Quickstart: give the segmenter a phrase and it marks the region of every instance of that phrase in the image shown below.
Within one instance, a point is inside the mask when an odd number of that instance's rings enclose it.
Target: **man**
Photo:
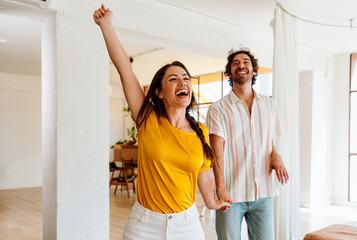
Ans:
[[[226,212],[217,209],[216,216],[216,232],[219,240],[236,240],[241,238],[241,223],[244,216],[247,223],[249,239],[255,239],[274,240],[274,220],[273,201],[272,197],[277,195],[277,190],[272,178],[272,172],[274,168],[278,180],[281,184],[286,183],[289,177],[281,158],[274,147],[273,140],[281,135],[280,125],[276,103],[269,97],[255,92],[252,87],[256,80],[258,68],[258,62],[251,52],[246,50],[232,51],[227,58],[228,62],[226,66],[225,75],[230,77],[229,81],[232,88],[229,94],[211,105],[207,113],[206,124],[209,130],[211,146],[216,156],[216,161],[213,167],[216,181],[216,193],[218,198],[231,203],[231,209]]]

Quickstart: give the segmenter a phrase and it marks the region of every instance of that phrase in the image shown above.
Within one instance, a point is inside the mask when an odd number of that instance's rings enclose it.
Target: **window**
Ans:
[[[350,81],[350,114],[349,135],[349,201],[357,202],[357,53],[351,54]]]
[[[198,108],[190,112],[191,116],[195,117],[195,120],[204,123],[206,118],[207,112],[209,107],[213,102],[217,101],[228,94],[232,88],[229,84],[227,75],[226,77],[223,72],[211,74],[198,76],[191,79],[192,88],[196,98],[196,102],[198,103]],[[253,85],[254,90],[268,96],[272,96],[272,69],[263,67],[259,67],[258,73],[257,80],[254,86]],[[149,91],[149,86],[144,86],[144,91],[146,96],[148,89]]]
[[[198,108],[191,112],[191,115],[198,121],[204,123],[209,106],[214,102],[220,99],[224,96],[227,95],[230,90],[231,89],[227,80],[228,78],[222,73],[211,74],[207,75],[199,76],[191,80],[193,91],[196,97],[196,100],[198,104]]]
[[[214,102],[217,101],[228,94],[230,92],[231,88],[228,81],[228,77],[222,72],[213,74],[199,76],[191,79],[194,94],[195,93],[197,104],[198,102],[198,108],[191,112],[191,115],[198,121],[204,123],[209,106]],[[257,92],[270,96],[272,95],[272,69],[268,68],[260,67],[258,72],[258,76],[254,88]]]

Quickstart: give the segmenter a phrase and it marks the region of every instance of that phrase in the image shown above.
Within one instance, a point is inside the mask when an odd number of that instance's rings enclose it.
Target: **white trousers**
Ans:
[[[123,236],[123,240],[204,240],[204,233],[199,219],[199,215],[195,203],[189,208],[179,213],[165,214],[155,212],[145,208],[137,201],[132,209],[124,230]]]

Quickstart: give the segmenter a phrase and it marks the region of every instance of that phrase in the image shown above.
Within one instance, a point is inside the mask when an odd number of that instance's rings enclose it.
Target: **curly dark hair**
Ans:
[[[250,59],[253,67],[253,71],[257,73],[259,68],[258,63],[258,59],[254,57],[254,55],[247,49],[243,49],[243,48],[237,51],[232,49],[229,53],[227,60],[228,61],[225,68],[225,73],[224,71],[225,76],[230,76],[231,74],[231,65],[233,60],[236,55],[241,54],[246,54]],[[252,81],[252,85],[254,85],[256,81],[258,74],[256,74],[255,76],[254,74]],[[231,77],[230,78],[229,80],[228,80],[231,87],[233,87],[233,85]]]
[[[162,81],[165,74],[168,68],[172,66],[176,66],[180,67],[185,71],[191,79],[191,76],[187,69],[182,63],[178,61],[174,61],[173,63],[167,64],[158,70],[154,76],[149,88],[148,92],[145,98],[142,106],[139,112],[136,123],[138,128],[143,124],[145,125],[147,119],[150,113],[153,111],[159,116],[168,118],[163,100],[159,98],[156,94],[156,90],[161,91],[162,87]],[[197,106],[196,100],[194,95],[192,92],[191,100],[190,104],[186,107],[186,111],[185,115],[190,124],[191,128],[195,131],[200,140],[202,144],[204,153],[205,153],[206,157],[212,161],[212,166],[214,163],[214,154],[212,150],[208,144],[206,140],[202,130],[199,125],[189,113],[190,110]]]

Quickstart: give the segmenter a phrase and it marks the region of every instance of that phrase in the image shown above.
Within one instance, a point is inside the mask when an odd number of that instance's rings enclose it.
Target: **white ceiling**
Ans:
[[[347,52],[357,50],[357,0],[284,0],[280,0],[281,5],[289,12],[301,18],[312,21],[330,24],[350,26],[350,19],[354,19],[353,24],[354,28],[344,28],[328,27],[297,20],[298,24],[299,42],[303,44],[334,53]],[[9,14],[3,0],[0,0],[0,39],[6,39],[9,43],[0,45],[0,72],[34,75],[41,75],[41,22],[37,19],[21,18]],[[275,5],[274,0],[189,0],[157,0],[157,2],[173,6],[222,21],[236,24],[270,36],[273,34],[269,24],[273,17]],[[199,74],[220,71],[224,66],[224,60],[209,58],[195,54],[176,51],[168,49],[162,49],[158,46],[146,45],[127,41],[123,43],[129,55],[139,56],[135,61],[150,61],[154,65],[161,66],[163,61],[168,62],[174,59],[179,59],[186,63],[193,62],[190,68],[193,74]]]
[[[277,0],[281,5],[285,9],[291,14],[301,19],[297,21],[298,28],[299,42],[305,45],[314,47],[334,53],[357,51],[357,0]],[[200,14],[215,18],[219,20],[240,25],[257,31],[265,34],[272,35],[272,30],[269,24],[274,16],[275,0],[223,0],[219,1],[213,0],[158,0],[161,2],[191,11]],[[318,23],[347,26],[351,26],[349,19],[354,19],[353,23],[354,29],[348,28],[329,27],[317,24],[308,23],[303,20],[308,20]]]
[[[0,72],[15,73],[20,73],[30,75],[40,75],[41,71],[41,22],[37,20],[33,20],[26,18],[22,18],[1,14],[0,15],[0,39],[4,39],[9,42],[6,44],[0,44]]]

